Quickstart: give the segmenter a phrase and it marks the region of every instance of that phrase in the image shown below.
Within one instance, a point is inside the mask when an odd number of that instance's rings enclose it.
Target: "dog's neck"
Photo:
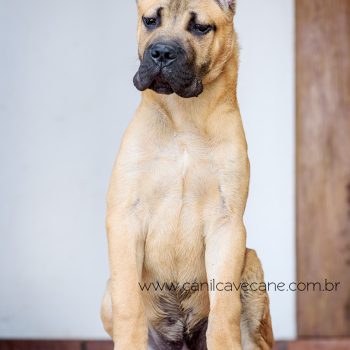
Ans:
[[[181,131],[192,129],[203,130],[207,129],[208,119],[221,111],[234,113],[239,111],[236,94],[238,62],[237,51],[236,47],[234,47],[230,56],[224,65],[222,70],[218,76],[212,81],[204,85],[204,91],[197,97],[187,99],[182,98],[175,94],[169,95],[160,95],[151,90],[147,90],[142,93],[142,104],[152,104],[152,110],[154,110],[154,103],[158,104],[159,110],[164,117],[170,119],[176,130]]]

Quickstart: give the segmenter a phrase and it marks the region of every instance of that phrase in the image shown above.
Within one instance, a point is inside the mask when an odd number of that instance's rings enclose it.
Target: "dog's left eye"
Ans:
[[[143,22],[146,28],[151,29],[152,29],[157,27],[159,23],[157,22],[159,22],[157,17],[143,17]]]
[[[214,26],[210,25],[195,23],[190,23],[189,27],[189,31],[196,35],[205,35],[207,34],[214,29]]]

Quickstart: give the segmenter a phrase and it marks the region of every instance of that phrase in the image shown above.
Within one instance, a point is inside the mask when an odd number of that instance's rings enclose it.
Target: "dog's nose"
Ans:
[[[151,49],[151,56],[154,62],[159,65],[166,66],[170,64],[177,59],[177,51],[175,47],[169,44],[159,43],[154,45]]]

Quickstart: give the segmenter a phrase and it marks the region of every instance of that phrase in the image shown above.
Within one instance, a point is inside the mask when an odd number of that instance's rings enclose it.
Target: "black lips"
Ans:
[[[149,46],[146,50],[138,71],[134,77],[134,85],[138,90],[143,91],[147,89],[151,89],[160,94],[170,94],[175,93],[181,97],[186,98],[196,97],[202,93],[203,89],[202,82],[198,79],[193,61],[189,59],[184,49],[177,42],[171,41],[169,42],[157,43]],[[166,58],[163,60],[159,58],[159,54],[156,49],[158,47],[169,47],[171,50],[171,60],[166,60],[168,53],[164,52],[160,53]]]

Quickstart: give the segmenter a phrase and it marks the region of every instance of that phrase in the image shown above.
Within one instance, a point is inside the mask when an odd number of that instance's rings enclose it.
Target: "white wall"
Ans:
[[[135,33],[135,1],[89,0],[0,0],[0,279],[0,337],[37,338],[105,338],[99,319],[99,302],[108,274],[104,226],[105,194],[111,169],[121,136],[137,105],[139,94],[131,83],[137,64]],[[239,96],[250,149],[252,168],[252,185],[246,219],[250,245],[257,249],[264,263],[268,280],[289,281],[294,279],[294,208],[293,41],[293,15],[292,0],[238,0],[237,26],[242,48]],[[289,339],[295,335],[294,294],[284,292],[270,295],[276,337]]]
[[[266,281],[291,283],[295,280],[295,217],[294,213],[295,195],[294,184],[295,180],[294,161],[295,152],[294,123],[294,0],[238,0],[238,9],[236,27],[240,37],[241,55],[241,66],[239,80],[239,100],[248,142],[251,162],[251,185],[246,217],[248,236],[248,244],[257,250],[265,269],[265,277]],[[296,337],[295,294],[288,292],[270,292],[273,323],[276,339],[287,339]]]

